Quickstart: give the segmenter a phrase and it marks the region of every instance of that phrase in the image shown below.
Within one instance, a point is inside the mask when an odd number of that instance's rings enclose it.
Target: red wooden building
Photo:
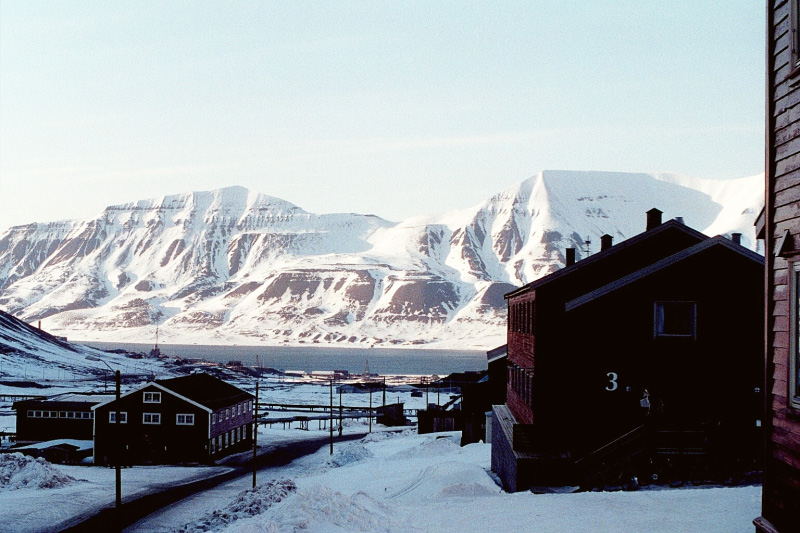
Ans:
[[[758,327],[763,308],[763,257],[724,237],[710,238],[674,220],[662,224],[659,210],[648,212],[647,231],[612,247],[609,236],[604,236],[602,251],[581,261],[570,265],[508,294],[508,380],[506,404],[493,407],[492,468],[511,492],[539,485],[614,485],[613,476],[627,476],[627,481],[697,475],[734,476],[753,469],[758,447],[761,371],[761,331]]]
[[[759,230],[765,239],[766,267],[765,283],[766,297],[764,364],[767,415],[765,424],[766,444],[762,513],[755,521],[757,532],[786,533],[800,531],[800,327],[800,179],[800,7],[797,0],[769,0],[767,4],[766,133],[765,209]]]
[[[209,374],[198,373],[181,377],[150,382],[121,396],[119,402],[113,400],[94,406],[94,456],[96,464],[114,463],[115,454],[120,450],[122,463],[166,463],[209,462],[225,455],[252,447],[254,400],[252,395]],[[120,424],[115,423],[118,410],[120,414]]]

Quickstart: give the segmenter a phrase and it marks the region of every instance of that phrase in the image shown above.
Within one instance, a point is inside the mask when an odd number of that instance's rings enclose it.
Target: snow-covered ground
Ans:
[[[278,471],[274,477],[261,476],[257,489],[242,489],[242,481],[233,482],[169,508],[133,526],[126,531],[172,532],[176,531],[255,532],[313,531],[318,532],[378,531],[393,532],[424,531],[440,532],[491,531],[528,531],[570,533],[597,532],[688,532],[721,533],[752,532],[751,520],[760,514],[761,487],[713,488],[689,488],[632,492],[599,492],[568,494],[503,493],[490,474],[490,445],[480,444],[458,447],[458,433],[417,436],[413,430],[400,434],[374,433],[361,440],[337,445],[333,455],[325,448]]]
[[[490,472],[490,445],[480,444],[458,447],[458,433],[419,435],[412,429],[393,434],[374,424],[372,433],[360,440],[337,444],[331,456],[328,447],[283,467],[260,472],[256,490],[251,489],[252,478],[247,475],[168,507],[132,526],[128,531],[213,531],[217,532],[286,531],[344,532],[349,531],[531,531],[569,533],[574,532],[752,532],[751,520],[760,514],[761,488],[753,486],[729,488],[706,487],[620,492],[561,494],[503,493]],[[72,517],[85,516],[114,503],[114,470],[100,467],[49,465],[49,469],[35,467],[26,473],[0,465],[0,531],[52,531]],[[129,499],[166,485],[227,470],[224,465],[216,467],[135,467],[122,470],[123,499]],[[302,381],[263,380],[261,390],[262,400],[286,403],[326,403],[331,399],[329,386]],[[309,431],[283,428],[281,424],[259,429],[259,445],[265,446],[327,436],[313,421]],[[387,402],[403,401],[413,408],[423,407],[425,400],[404,392],[387,394]],[[367,420],[345,420],[345,434],[368,432]],[[345,405],[368,405],[369,394],[343,394]],[[373,404],[381,403],[383,394],[373,393]]]
[[[51,465],[42,459],[35,460],[16,453],[0,455],[0,532],[17,533],[55,531],[62,529],[69,521],[77,517],[88,517],[113,504],[115,499],[115,469],[91,466]],[[173,483],[189,481],[228,471],[229,467],[170,467],[139,466],[123,469],[123,501],[158,490]]]

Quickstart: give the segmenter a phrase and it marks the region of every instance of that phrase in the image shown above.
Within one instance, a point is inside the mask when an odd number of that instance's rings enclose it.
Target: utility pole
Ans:
[[[330,443],[330,454],[333,454],[333,426],[334,422],[333,405],[333,378],[331,378],[330,383]]]
[[[342,436],[343,430],[343,418],[342,395],[342,389],[340,386],[339,391],[339,425],[338,432],[340,437]]]
[[[121,386],[121,375],[119,370],[115,370],[116,392],[116,413],[115,417],[116,435],[116,466],[115,477],[116,499],[116,508],[119,510],[122,504],[121,497],[121,455],[122,450],[120,430],[121,417],[120,408]]]
[[[372,385],[370,382],[369,403],[369,433],[371,433],[372,425]]]
[[[258,413],[259,391],[259,381],[257,380],[256,384],[255,407],[253,429],[253,485],[252,483],[254,489],[256,487],[257,467],[256,463],[257,455],[257,433]]]
[[[385,408],[386,404],[386,378],[384,375],[383,380],[383,395],[382,404]]]

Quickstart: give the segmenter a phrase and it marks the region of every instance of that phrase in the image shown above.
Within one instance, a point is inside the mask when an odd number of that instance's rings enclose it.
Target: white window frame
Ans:
[[[176,413],[176,425],[191,426],[195,425],[195,415],[192,413]],[[181,417],[184,417],[184,422],[181,421]]]
[[[788,373],[787,379],[788,385],[788,400],[789,406],[795,409],[800,409],[800,324],[798,323],[800,320],[800,260],[790,262],[790,288],[791,292],[790,300],[790,343]]]
[[[148,391],[143,393],[143,403],[154,404],[161,404],[161,392],[153,391]]]
[[[161,425],[161,413],[157,413],[143,412],[142,415],[142,424],[149,425]],[[148,416],[150,417],[150,421],[147,421]]]
[[[126,424],[127,422],[127,412],[124,411],[120,411],[120,424]],[[115,424],[116,410],[113,410],[109,412],[109,423]]]
[[[678,338],[697,339],[697,323],[698,305],[697,301],[677,300],[671,301],[665,300],[655,301],[653,307],[653,332],[654,338]],[[663,308],[664,304],[684,304],[692,306],[692,320],[691,333],[687,334],[679,333],[666,333],[662,331],[659,331],[659,305]]]

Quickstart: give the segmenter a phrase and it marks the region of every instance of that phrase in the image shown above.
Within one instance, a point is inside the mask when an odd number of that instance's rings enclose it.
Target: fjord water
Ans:
[[[309,371],[346,370],[352,373],[363,373],[368,362],[370,372],[379,374],[442,375],[454,372],[483,370],[487,368],[486,352],[471,350],[446,350],[391,348],[349,348],[309,346],[246,346],[174,345],[158,345],[162,353],[169,357],[194,358],[224,364],[234,360],[239,361],[246,366],[260,366],[266,368]],[[83,344],[104,350],[123,349],[132,352],[149,353],[152,344],[100,342],[83,342]]]

